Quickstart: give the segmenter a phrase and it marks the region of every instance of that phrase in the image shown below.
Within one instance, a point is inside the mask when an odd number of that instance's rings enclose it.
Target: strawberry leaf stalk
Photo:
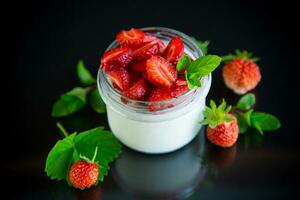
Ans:
[[[202,123],[200,124],[207,125],[206,134],[209,141],[218,146],[223,147],[230,147],[234,145],[237,140],[239,131],[237,120],[235,116],[229,113],[230,109],[231,111],[231,106],[227,106],[226,102],[223,100],[221,104],[218,107],[216,104],[212,99],[210,102],[210,107],[206,107],[203,113],[204,115],[204,120],[200,122]]]
[[[250,60],[253,62],[256,62],[260,60],[261,59],[257,57],[253,57],[253,54],[252,53],[245,50],[242,51],[238,49],[236,49],[235,52],[235,54],[229,54],[225,56],[222,56],[222,61],[226,63],[235,59]]]

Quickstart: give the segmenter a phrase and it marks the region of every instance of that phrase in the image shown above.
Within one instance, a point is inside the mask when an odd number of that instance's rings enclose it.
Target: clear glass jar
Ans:
[[[199,123],[203,117],[202,113],[205,106],[206,97],[209,91],[211,84],[211,74],[201,79],[202,84],[199,88],[191,90],[184,94],[176,98],[159,102],[155,102],[156,106],[166,108],[155,112],[149,112],[147,107],[154,102],[134,100],[122,95],[119,91],[112,87],[109,81],[100,67],[97,78],[98,89],[107,107],[107,115],[110,128],[116,137],[125,145],[137,151],[148,153],[165,153],[177,150],[190,142],[197,134],[202,126]],[[194,40],[188,36],[178,31],[172,29],[159,27],[147,27],[142,30],[155,36],[162,40],[164,43],[168,43],[170,39],[177,36],[181,38],[185,47],[185,51],[193,60],[204,55]],[[114,40],[107,50],[115,47],[119,44]],[[175,105],[172,107],[167,105]]]

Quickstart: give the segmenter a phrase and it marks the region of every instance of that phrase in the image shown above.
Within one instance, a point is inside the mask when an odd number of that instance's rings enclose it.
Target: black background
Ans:
[[[3,95],[5,116],[4,127],[7,131],[2,131],[8,147],[4,155],[7,174],[19,196],[37,198],[40,193],[51,199],[51,192],[57,183],[47,178],[43,170],[47,153],[60,136],[55,126],[56,119],[50,118],[51,106],[60,94],[79,84],[74,70],[78,59],[82,58],[91,71],[96,75],[99,57],[114,38],[115,34],[122,29],[134,27],[161,26],[175,29],[200,39],[212,41],[208,52],[220,55],[228,54],[237,48],[249,50],[259,57],[262,75],[262,81],[255,90],[257,100],[256,109],[272,113],[281,119],[282,127],[279,131],[268,133],[264,136],[262,145],[254,151],[249,151],[249,155],[268,153],[258,166],[254,163],[250,163],[237,174],[230,174],[215,182],[221,186],[228,183],[230,189],[223,191],[222,195],[234,194],[235,189],[247,187],[247,180],[238,185],[234,181],[240,177],[249,178],[252,182],[258,179],[258,187],[274,186],[278,198],[293,194],[298,180],[299,159],[298,132],[296,127],[299,110],[297,105],[299,88],[295,76],[295,68],[298,68],[295,27],[297,23],[295,6],[287,1],[278,3],[265,1],[183,1],[179,2],[149,1],[124,1],[120,2],[82,1],[39,1],[13,2],[2,8],[9,13],[3,16],[6,33],[4,40],[4,50],[8,53],[4,60],[8,62],[8,72],[2,71],[5,91]],[[107,124],[105,116],[99,116],[87,109],[85,109],[78,114],[62,120],[68,130],[82,130],[98,126],[99,121],[103,124]],[[213,75],[213,82],[209,97],[219,101],[223,96],[232,104],[238,97],[225,88],[219,68]],[[124,192],[117,187],[114,180],[109,176],[102,192],[113,192],[120,195]],[[264,199],[273,197],[271,191],[265,193]],[[252,187],[248,192],[255,192],[256,187]],[[257,175],[252,169],[254,165],[258,171]],[[237,170],[234,166],[228,170]],[[247,158],[241,156],[236,160]]]

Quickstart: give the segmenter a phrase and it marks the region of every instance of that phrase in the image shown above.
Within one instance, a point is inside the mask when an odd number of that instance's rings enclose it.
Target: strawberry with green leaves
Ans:
[[[99,171],[99,167],[97,163],[96,161],[95,163],[96,154],[97,156],[98,147],[96,147],[94,152],[93,159],[91,160],[86,157],[82,156],[80,156],[81,159],[75,162],[71,167],[68,174],[68,177],[73,187],[81,189],[89,188],[90,187],[97,184]]]
[[[226,63],[223,68],[223,78],[225,83],[228,88],[232,90],[237,94],[244,94],[253,89],[257,86],[261,79],[261,75],[260,70],[257,64],[255,62],[259,59],[257,58],[252,57],[252,53],[245,51],[236,50],[234,55],[231,54],[223,57],[222,61],[225,61]]]
[[[203,113],[205,118],[201,123],[204,125],[208,125],[206,132],[207,137],[212,143],[221,147],[231,147],[237,141],[238,137],[239,129],[236,117],[228,112],[231,110],[231,106],[227,106],[225,101],[223,99],[223,102],[217,107],[214,101],[210,100],[210,107],[206,107],[204,112]]]

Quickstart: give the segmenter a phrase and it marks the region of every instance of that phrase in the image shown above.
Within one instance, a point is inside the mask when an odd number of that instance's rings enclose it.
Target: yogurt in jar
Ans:
[[[202,126],[198,123],[203,119],[202,113],[205,106],[206,97],[209,91],[211,84],[211,74],[201,79],[202,84],[199,88],[191,90],[185,94],[176,98],[161,103],[167,103],[175,106],[155,112],[149,112],[147,108],[150,102],[134,101],[135,100],[124,101],[126,98],[119,93],[110,85],[101,68],[98,72],[97,82],[99,91],[107,107],[107,115],[110,128],[116,137],[125,145],[137,151],[154,154],[172,152],[184,146],[192,140],[197,134]],[[201,51],[193,39],[182,33],[171,29],[155,27],[141,29],[144,31],[154,35],[163,41],[167,41],[176,36],[181,37],[185,46],[185,51],[193,60],[203,55]],[[118,45],[114,41],[108,48],[109,49]]]

